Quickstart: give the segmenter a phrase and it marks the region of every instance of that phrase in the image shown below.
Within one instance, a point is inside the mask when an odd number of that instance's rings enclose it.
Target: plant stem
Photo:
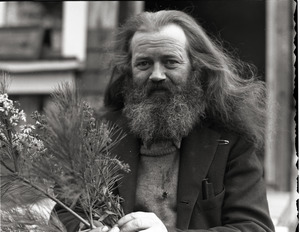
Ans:
[[[2,159],[1,161],[0,161],[3,166],[8,170],[13,173],[16,173],[7,165],[6,164]]]
[[[23,182],[33,188],[37,190],[55,202],[61,206],[69,212],[75,217],[79,220],[84,224],[89,227],[91,226],[87,221],[62,202],[49,194],[43,189],[40,187],[30,182],[30,181],[14,172],[11,168],[10,168],[2,161],[1,160],[1,164],[6,167],[9,171],[13,173]],[[93,226],[92,224],[93,228],[96,228]]]

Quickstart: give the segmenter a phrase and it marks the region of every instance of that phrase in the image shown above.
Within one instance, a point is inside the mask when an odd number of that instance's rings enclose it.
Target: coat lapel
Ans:
[[[111,150],[111,153],[116,156],[125,163],[129,165],[130,169],[130,172],[125,174],[124,175],[118,184],[118,188],[119,194],[124,200],[122,204],[123,209],[125,214],[132,212],[135,204],[135,195],[137,179],[138,164],[139,154],[139,143],[136,137],[131,134],[129,130],[126,118],[121,115],[121,112],[117,111],[119,112],[110,113],[104,117],[108,120],[112,122],[119,128],[122,129],[122,133],[125,133],[126,136]]]
[[[135,204],[136,185],[137,181],[137,176],[139,153],[139,147],[137,139],[135,138],[131,135],[127,135],[118,146],[118,152],[114,153],[115,154],[130,167],[130,172],[125,174],[121,180],[118,188],[120,196],[124,199],[124,201],[122,205],[125,213],[126,214],[133,211],[133,208]]]
[[[219,137],[220,139],[220,134],[206,127],[197,126],[193,130],[182,142],[180,156],[180,165],[178,181],[177,204],[177,228],[184,230],[188,228],[194,206],[199,195],[199,193],[202,188],[201,184],[203,179],[205,179],[217,148],[218,142]]]

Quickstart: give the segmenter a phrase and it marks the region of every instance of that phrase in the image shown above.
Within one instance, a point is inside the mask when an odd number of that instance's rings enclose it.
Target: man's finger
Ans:
[[[112,227],[112,229],[108,232],[120,232],[120,231],[119,227],[116,226]]]
[[[134,213],[130,215],[130,214],[126,217],[125,217],[119,222],[119,226],[122,232],[132,232],[144,230],[156,226],[158,222],[156,219],[156,218],[155,214],[151,213],[148,213],[141,212],[137,213]]]
[[[128,222],[121,227],[121,231],[124,232],[133,232],[143,230],[148,228],[150,226],[146,226],[144,223],[146,222],[144,222],[140,219],[132,219],[132,220]]]
[[[143,212],[135,212],[128,214],[121,218],[118,222],[118,226],[120,227],[132,220],[137,218],[144,217],[145,217],[145,213]]]

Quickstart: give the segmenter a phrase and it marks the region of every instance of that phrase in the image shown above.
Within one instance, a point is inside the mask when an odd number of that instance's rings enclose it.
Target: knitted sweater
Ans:
[[[177,189],[179,162],[179,149],[171,142],[165,142],[158,144],[154,144],[149,148],[141,147],[140,156],[136,197],[135,211],[143,211],[154,212],[163,222],[168,227],[175,227],[176,223],[176,211]]]

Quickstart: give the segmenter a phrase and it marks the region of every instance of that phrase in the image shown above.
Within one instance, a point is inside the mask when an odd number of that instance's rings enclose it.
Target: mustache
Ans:
[[[165,82],[148,82],[144,88],[147,95],[151,95],[153,92],[158,91],[165,91],[167,93],[172,93],[176,92],[177,89],[178,91],[178,87],[169,82],[163,81]]]

